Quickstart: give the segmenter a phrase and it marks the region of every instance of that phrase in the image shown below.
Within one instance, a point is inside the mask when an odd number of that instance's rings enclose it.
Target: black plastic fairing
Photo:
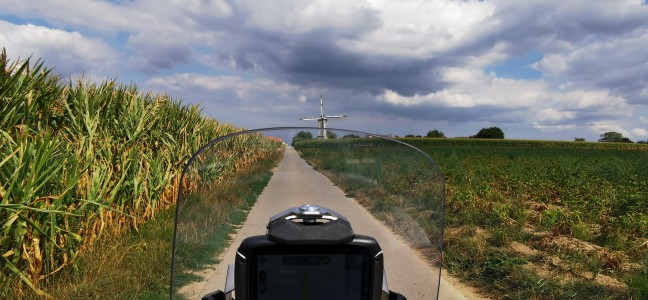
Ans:
[[[347,220],[341,219],[332,222],[324,223],[312,224],[297,222],[286,219],[278,219],[268,224],[268,235],[269,239],[282,244],[291,245],[306,245],[310,244],[331,245],[343,244],[352,241],[355,236],[350,224]]]

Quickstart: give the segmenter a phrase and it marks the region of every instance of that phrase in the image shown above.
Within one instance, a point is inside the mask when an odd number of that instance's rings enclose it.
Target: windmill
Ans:
[[[329,119],[343,118],[347,117],[346,115],[336,116],[325,116],[324,111],[323,97],[321,94],[320,101],[321,113],[319,117],[313,118],[302,118],[299,120],[317,120],[319,125],[318,135],[318,139],[319,138],[327,139],[327,133],[326,126]]]

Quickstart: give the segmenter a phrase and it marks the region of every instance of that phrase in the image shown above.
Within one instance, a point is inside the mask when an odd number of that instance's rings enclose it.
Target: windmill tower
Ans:
[[[324,113],[324,109],[323,98],[322,94],[320,98],[320,103],[321,113],[319,117],[311,118],[302,118],[299,120],[317,120],[319,125],[318,135],[318,139],[319,138],[327,139],[327,123],[329,119],[343,118],[347,117],[346,115],[336,116],[326,116]]]

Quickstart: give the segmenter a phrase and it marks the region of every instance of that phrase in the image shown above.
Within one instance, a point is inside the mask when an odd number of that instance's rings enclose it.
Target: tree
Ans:
[[[600,135],[600,140],[599,138],[598,142],[613,142],[630,143],[634,143],[628,138],[624,137],[621,133],[617,132],[614,132],[610,131],[612,132],[606,132]]]
[[[577,137],[573,140],[576,142],[585,142],[586,140],[585,138],[581,138]]]
[[[434,130],[428,131],[426,137],[431,138],[445,138],[445,134],[442,132],[436,129]]]
[[[474,138],[480,138],[499,139],[504,139],[504,134],[502,130],[500,128],[496,127],[490,127],[488,128],[484,128],[479,131],[476,136],[471,136]]]
[[[294,146],[297,141],[308,139],[312,139],[313,137],[312,133],[307,131],[299,131],[292,139],[292,143],[290,144]]]
[[[406,134],[405,137],[408,138],[413,138],[416,137],[412,134]]]
[[[639,144],[648,144],[648,140],[641,140],[636,142]]]
[[[337,137],[337,133],[336,135],[333,131],[329,130],[326,130],[326,135],[328,139],[336,139]]]
[[[359,138],[361,137],[355,134],[347,134],[342,137],[344,138]]]

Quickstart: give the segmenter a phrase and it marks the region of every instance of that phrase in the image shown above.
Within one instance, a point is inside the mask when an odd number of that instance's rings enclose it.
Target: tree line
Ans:
[[[496,127],[491,127],[487,128],[483,128],[476,134],[469,138],[478,138],[499,139],[504,139],[504,132],[500,128]],[[420,138],[424,137],[427,138],[446,138],[445,134],[441,131],[435,129],[427,132],[426,136],[408,134],[404,137],[409,138],[415,137]]]
[[[482,128],[477,134],[468,137],[471,138],[498,139],[504,139],[505,137],[504,132],[498,127],[491,127],[487,128]],[[606,132],[600,135],[598,142],[608,142],[631,143],[635,143],[628,138],[623,136],[621,133],[610,131],[611,132]],[[437,129],[429,130],[425,136],[410,134],[405,135],[405,138],[446,138],[445,133]],[[306,131],[301,131],[293,138],[293,142],[297,139],[312,139],[313,137],[311,133]],[[327,131],[327,138],[332,139],[337,138],[337,135],[331,131]],[[352,134],[347,134],[341,138],[359,138],[359,136]],[[580,142],[586,142],[585,138],[576,137],[573,141]],[[643,144],[648,143],[645,139],[644,141],[639,141],[635,142]]]

